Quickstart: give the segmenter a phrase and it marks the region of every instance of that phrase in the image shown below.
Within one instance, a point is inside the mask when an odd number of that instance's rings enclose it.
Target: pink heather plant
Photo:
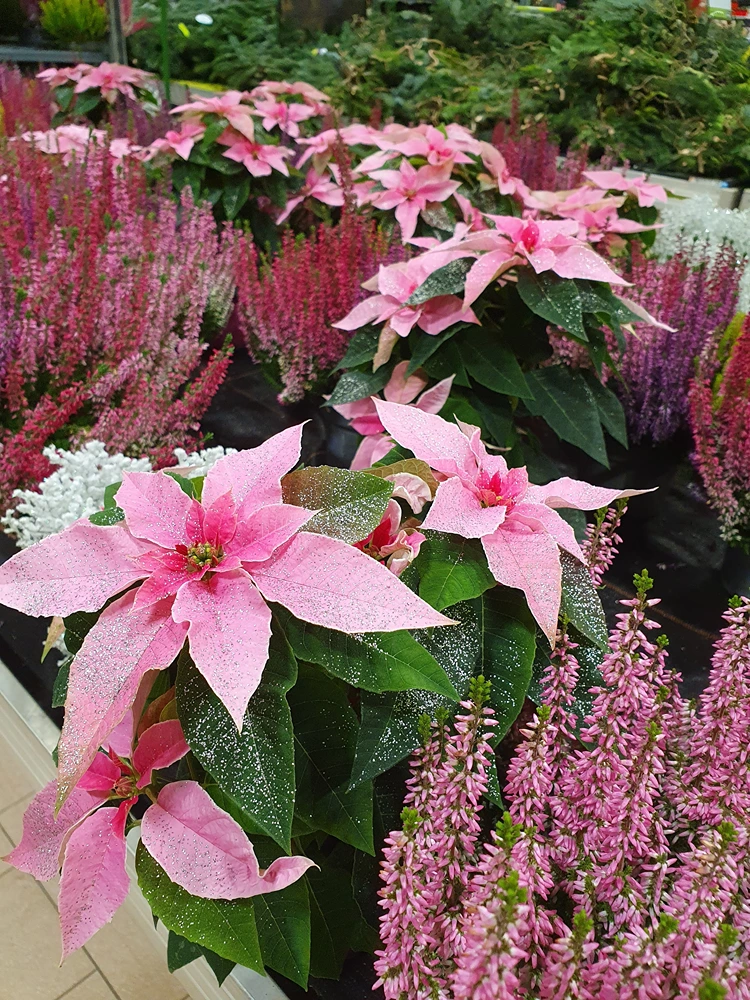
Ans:
[[[187,192],[181,206],[147,194],[143,167],[127,161],[113,171],[111,156],[105,147],[90,147],[85,162],[66,165],[21,142],[0,154],[0,169],[7,177],[0,189],[0,244],[4,265],[0,278],[0,309],[4,318],[0,366],[4,415],[0,428],[3,456],[0,491],[6,505],[14,488],[36,484],[48,471],[40,452],[47,443],[100,439],[114,451],[152,455],[157,461],[171,463],[173,448],[196,441],[197,423],[224,376],[229,359],[225,351],[208,352],[201,333],[221,331],[233,290],[234,238],[219,235],[208,207],[195,208]],[[186,385],[201,364],[202,372]]]
[[[628,294],[664,325],[636,323],[632,333],[625,332],[627,346],[618,361],[623,383],[621,398],[627,415],[630,433],[636,441],[650,438],[657,442],[668,440],[687,421],[690,408],[688,389],[695,370],[695,360],[716,336],[725,330],[736,311],[740,273],[733,248],[726,246],[712,259],[698,248],[689,253],[682,253],[664,262],[645,257],[634,246],[631,256],[632,263],[627,275],[633,286]]]
[[[285,234],[274,259],[265,259],[249,237],[240,236],[236,275],[238,294],[238,317],[248,350],[256,360],[276,362],[283,389],[280,397],[285,401],[297,400],[329,373],[345,352],[350,335],[333,327],[334,322],[344,316],[363,295],[360,284],[377,270],[379,264],[401,256],[401,249],[393,248],[387,236],[373,221],[346,208],[336,226],[322,224],[313,234],[295,239],[291,234]]]
[[[668,669],[665,639],[652,642],[646,634],[659,626],[650,620],[649,579],[645,573],[636,577],[637,598],[625,601],[602,665],[602,684],[592,689],[593,707],[577,737],[572,705],[578,670],[574,644],[562,633],[543,681],[543,701],[510,762],[504,796],[509,811],[483,844],[478,824],[492,751],[484,727],[466,723],[484,716],[485,682],[476,680],[452,735],[441,718],[413,757],[402,830],[389,834],[381,865],[381,949],[374,964],[387,1000],[513,1000],[517,998],[602,1000],[745,1000],[750,979],[747,855],[750,778],[747,749],[750,696],[750,601],[733,599],[713,660],[710,683],[696,713],[677,693],[678,676]],[[453,849],[452,801],[464,804],[461,868],[449,867]],[[446,934],[445,912],[458,916]],[[465,793],[470,768],[472,793]]]
[[[84,519],[14,556],[0,568],[0,601],[29,615],[64,617],[78,610],[97,611],[108,599],[139,582],[106,608],[71,665],[67,712],[59,746],[58,786],[61,802],[72,791],[100,745],[131,706],[144,673],[170,664],[187,640],[196,665],[240,728],[249,699],[257,688],[268,656],[272,614],[266,602],[275,600],[303,620],[344,632],[385,631],[450,624],[450,620],[425,604],[373,558],[337,539],[299,531],[315,512],[282,503],[281,477],[299,462],[302,424],[279,433],[257,448],[224,457],[207,474],[200,503],[187,496],[176,481],[165,473],[127,473],[117,495],[125,522],[102,528]],[[397,537],[393,555],[408,541]],[[94,674],[99,680],[93,689],[88,680]],[[118,650],[113,670],[113,643]]]
[[[586,537],[580,547],[594,587],[601,587],[603,576],[611,566],[618,552],[617,546],[623,542],[617,531],[627,508],[627,500],[618,500],[614,506],[597,511],[594,521],[587,524]]]
[[[17,66],[2,63],[0,67],[0,135],[14,136],[21,132],[29,130],[44,130],[50,127],[54,110],[51,105],[49,87],[44,81],[24,77]]]
[[[387,432],[400,444],[429,465],[441,480],[432,506],[421,527],[425,529],[454,533],[465,538],[480,538],[492,573],[498,583],[523,590],[532,613],[551,643],[555,637],[561,597],[560,547],[583,561],[583,554],[569,525],[554,509],[567,507],[580,510],[596,510],[620,498],[648,491],[604,489],[565,477],[540,487],[529,483],[525,468],[509,469],[503,457],[487,453],[478,429],[459,422],[458,426],[417,408],[375,399],[376,411]]]
[[[131,810],[144,790],[152,800],[141,820],[141,838],[152,857],[164,868],[170,879],[193,895],[210,899],[239,899],[279,890],[300,878],[313,862],[303,857],[281,857],[261,872],[252,845],[239,825],[217,805],[196,781],[179,781],[166,785],[158,793],[150,788],[154,770],[168,767],[190,752],[178,719],[158,721],[139,732],[135,747],[132,723],[120,755],[110,746],[107,752],[97,752],[58,813],[55,809],[57,786],[54,780],[35,796],[24,813],[22,840],[4,861],[44,882],[50,880],[62,869],[58,906],[62,933],[62,960],[81,947],[113,916],[128,894],[125,830]]]
[[[748,548],[750,541],[750,444],[748,436],[748,415],[750,411],[750,392],[747,385],[750,372],[750,321],[739,317],[721,338],[707,344],[699,360],[695,378],[689,388],[690,422],[695,444],[694,459],[701,476],[711,504],[718,512],[723,536],[731,544]]]
[[[353,429],[364,437],[349,467],[354,470],[367,469],[386,456],[394,445],[393,439],[387,435],[378,415],[375,403],[376,397],[369,397],[352,403],[342,404],[332,407],[350,422]],[[420,370],[407,377],[408,360],[396,364],[390,378],[383,390],[383,396],[387,401],[414,406],[428,413],[438,413],[448,399],[453,381],[453,376],[442,380],[426,391],[428,380]]]

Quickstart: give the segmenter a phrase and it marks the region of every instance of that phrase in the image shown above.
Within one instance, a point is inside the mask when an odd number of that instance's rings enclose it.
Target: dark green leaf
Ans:
[[[600,597],[591,582],[588,571],[584,565],[571,554],[561,550],[562,578],[562,596],[561,611],[576,628],[602,650],[607,648],[608,637],[606,621]]]
[[[408,632],[346,634],[297,620],[284,608],[278,607],[275,612],[296,655],[299,659],[322,666],[329,672],[354,686],[378,693],[416,689],[432,691],[457,700],[457,693],[442,668]]]
[[[233,220],[241,210],[249,198],[250,190],[250,180],[249,176],[243,176],[238,178],[230,178],[225,181],[223,191],[223,199],[224,209],[229,220]]]
[[[92,88],[82,93],[78,94],[72,113],[77,116],[85,116],[100,104],[102,100],[101,93],[98,88]]]
[[[442,345],[456,334],[466,324],[457,324],[436,335],[429,335],[421,331],[413,331],[409,337],[412,353],[406,372],[407,377],[412,374],[428,360]]]
[[[577,717],[579,728],[587,716],[592,712],[594,696],[590,692],[591,688],[602,686],[604,682],[600,670],[603,654],[602,650],[582,633],[573,627],[569,626],[569,634],[572,641],[576,643],[578,647],[574,650],[579,666],[578,680],[574,693],[573,709]]]
[[[265,965],[306,989],[309,971],[311,934],[310,923],[310,904],[307,883],[304,877],[281,890],[254,897],[256,924]],[[273,847],[268,840],[259,839],[254,843],[261,868],[267,868],[279,854],[278,850],[266,850],[266,846]]]
[[[61,662],[53,685],[51,708],[64,707],[67,694],[70,666],[73,656],[68,654]]]
[[[64,618],[65,631],[64,638],[66,647],[70,653],[75,654],[79,651],[86,636],[96,623],[101,613],[102,612],[77,612]]]
[[[106,487],[104,491],[104,507],[105,509],[117,507],[115,497],[122,483],[121,481]]]
[[[55,101],[62,112],[67,112],[74,95],[74,86],[72,85],[64,85],[56,88],[54,92]]]
[[[167,953],[167,963],[169,972],[173,973],[184,966],[201,957],[203,953],[201,946],[190,941],[175,932],[170,930],[168,934]]]
[[[583,375],[595,400],[601,423],[616,441],[625,447],[628,447],[628,440],[625,416],[622,405],[616,395],[607,386],[603,385],[593,372],[584,370]]]
[[[263,973],[263,964],[256,926],[252,899],[218,900],[195,897],[171,881],[164,871],[152,857],[141,842],[138,846],[136,856],[138,883],[155,916],[159,918],[167,929],[209,949],[221,957]]]
[[[344,960],[349,950],[369,950],[378,943],[377,935],[364,921],[353,894],[351,871],[329,864],[320,858],[321,870],[310,869],[306,875],[310,896],[311,924],[311,975],[318,978],[338,979]]]
[[[417,565],[420,575],[419,596],[440,612],[448,606],[477,597],[489,588],[495,586],[495,580],[490,571],[480,541],[475,539],[466,539],[453,535],[431,532],[427,540],[421,547]]]
[[[561,364],[527,372],[527,380],[534,395],[534,400],[525,400],[526,406],[533,415],[543,417],[558,437],[575,445],[603,465],[608,466],[607,454],[596,402],[581,373]]]
[[[291,829],[294,801],[294,749],[291,715],[285,696],[296,680],[296,663],[284,636],[273,634],[260,685],[249,701],[240,733],[226,709],[187,655],[181,656],[176,687],[178,713],[187,741],[196,757],[218,784],[252,819],[260,830],[272,838],[288,853],[291,849]]]
[[[209,120],[204,134],[201,141],[201,145],[205,149],[215,143],[218,138],[226,129],[228,125],[228,120],[221,116],[213,120]],[[204,118],[204,124],[206,119]]]
[[[353,368],[373,359],[375,355],[380,337],[380,329],[369,325],[354,332],[349,344],[346,353],[334,370]]]
[[[295,811],[304,822],[370,854],[374,854],[373,836],[372,787],[369,781],[352,790],[348,789],[357,744],[358,720],[348,701],[346,687],[315,668],[299,664],[299,681],[289,694],[294,723],[297,796]]]
[[[285,476],[282,485],[284,502],[319,511],[306,525],[303,530],[322,534],[351,543],[365,539],[380,523],[393,490],[392,484],[377,476],[328,466],[320,466],[296,471]]]
[[[491,682],[490,701],[499,724],[494,734],[500,738],[506,734],[522,708],[531,678],[536,646],[536,625],[522,593],[510,588],[496,587],[485,593],[474,602],[478,614],[481,646],[478,670]]]
[[[530,267],[519,268],[519,273],[517,286],[520,297],[531,311],[552,323],[566,330],[583,341],[588,340],[583,324],[581,296],[576,285],[572,280],[560,278],[551,271],[546,271],[538,274]]]
[[[345,372],[340,378],[326,404],[328,406],[332,406],[356,401],[378,393],[387,383],[391,375],[393,366],[389,364],[381,367],[375,372],[370,371],[364,372],[358,370]]]
[[[112,525],[124,520],[125,515],[123,510],[118,506],[111,506],[89,515],[90,522],[96,525],[103,526],[107,526]]]
[[[461,258],[450,262],[430,274],[426,279],[412,294],[407,301],[406,305],[417,306],[439,296],[457,294],[463,291],[467,274],[474,262],[473,258]]]
[[[433,378],[441,380],[450,376],[454,376],[454,386],[462,386],[471,389],[471,382],[465,367],[457,343],[457,337],[448,341],[435,353],[424,361],[423,367]]]
[[[165,468],[164,473],[176,481],[184,493],[191,498],[195,496],[193,486],[193,482],[188,478],[183,476],[176,472]]]
[[[224,958],[207,948],[202,948],[202,953],[215,977],[220,988],[224,982],[232,971],[237,963]]]
[[[419,743],[418,726],[419,718],[424,714],[434,717],[439,706],[450,710],[455,707],[447,699],[430,692],[411,691],[378,695],[364,691],[361,696],[361,721],[351,782],[353,787],[384,772],[407,756]],[[469,679],[474,671],[480,649],[477,613],[471,602],[462,602],[450,608],[449,615],[458,625],[415,632],[415,636],[443,668],[461,697],[465,695]]]
[[[485,329],[476,327],[469,331],[464,332],[455,342],[467,371],[480,384],[496,392],[506,395],[530,398],[532,395],[523,373],[513,353],[505,347],[488,339]]]

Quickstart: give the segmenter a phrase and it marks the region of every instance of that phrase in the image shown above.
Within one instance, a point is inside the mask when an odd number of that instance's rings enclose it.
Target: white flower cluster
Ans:
[[[120,454],[110,455],[101,441],[90,441],[79,450],[73,452],[53,447],[44,448],[44,454],[57,469],[39,484],[38,490],[16,490],[13,495],[17,502],[0,520],[0,527],[13,537],[21,548],[25,548],[52,534],[57,533],[80,518],[102,509],[106,487],[122,480],[124,472],[151,471],[151,464],[147,458],[134,459]],[[204,451],[188,454],[182,449],[175,449],[178,464],[189,478],[205,474],[217,460],[233,450],[214,447]]]
[[[654,245],[654,252],[659,259],[664,260],[672,257],[679,251],[689,251],[692,243],[701,254],[707,246],[709,251],[717,251],[725,243],[730,243],[744,260],[741,265],[743,269],[738,307],[740,312],[750,311],[750,228],[750,212],[717,208],[709,196],[703,195],[682,200],[672,198],[661,208],[659,221],[662,227],[658,230]]]

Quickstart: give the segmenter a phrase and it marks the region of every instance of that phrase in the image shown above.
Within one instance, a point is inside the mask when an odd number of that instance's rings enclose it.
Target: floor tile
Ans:
[[[152,939],[147,928],[136,915],[123,907],[115,915],[112,922],[103,928],[94,936],[86,947],[91,957],[122,1000],[143,1000],[153,998],[160,1000],[182,1000],[186,989],[168,972],[166,960],[166,947],[157,939]]]
[[[37,789],[30,774],[20,763],[14,750],[4,737],[0,735],[0,812],[25,797],[29,797]]]
[[[70,991],[65,993],[59,1000],[116,1000],[115,994],[111,990],[103,978],[98,972],[94,972],[81,983],[73,987]]]
[[[23,873],[13,871],[0,878],[0,980],[4,995],[15,1000],[53,1000],[78,983],[94,968],[89,958],[82,952],[77,952],[68,958],[63,967],[59,969],[60,951],[60,938],[57,914],[55,908],[32,877]]]

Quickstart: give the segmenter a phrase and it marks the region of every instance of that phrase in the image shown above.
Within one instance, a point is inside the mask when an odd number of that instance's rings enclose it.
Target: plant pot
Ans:
[[[750,554],[738,548],[728,546],[721,571],[721,581],[728,592],[733,595],[750,597]]]

